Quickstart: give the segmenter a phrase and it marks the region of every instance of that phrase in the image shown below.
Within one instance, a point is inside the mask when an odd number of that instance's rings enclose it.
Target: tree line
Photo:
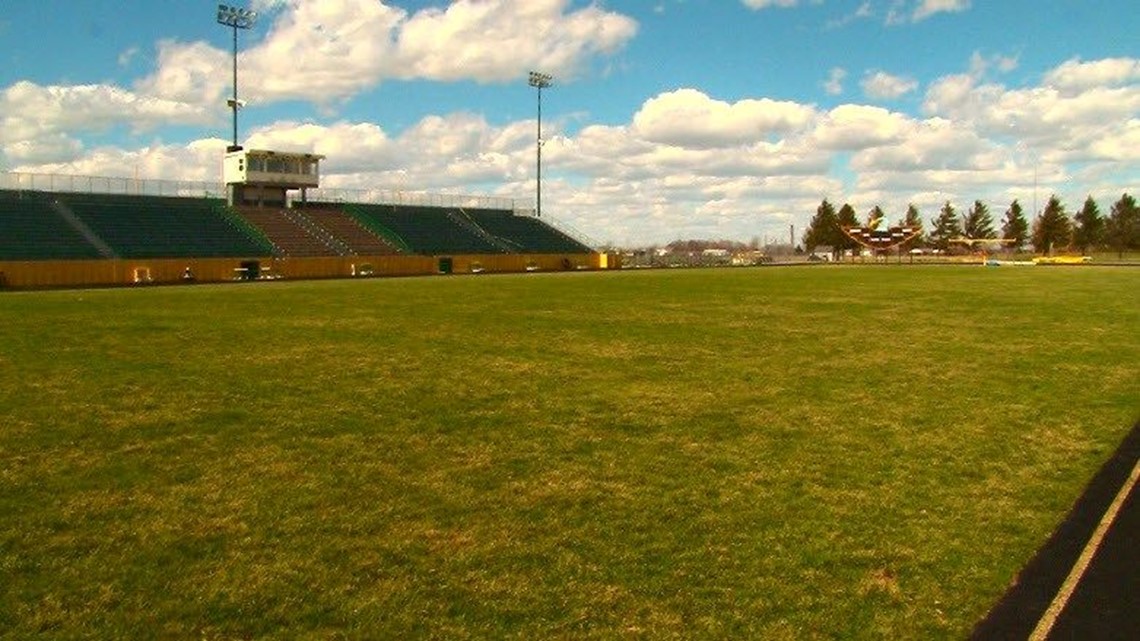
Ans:
[[[1094,250],[1110,250],[1122,255],[1127,251],[1140,250],[1140,211],[1134,197],[1125,192],[1112,206],[1107,216],[1103,214],[1095,200],[1090,195],[1080,210],[1070,217],[1064,205],[1056,195],[1051,196],[1044,209],[1031,223],[1017,199],[1006,209],[999,228],[987,205],[978,199],[965,213],[960,215],[949,201],[944,204],[927,231],[918,208],[912,202],[896,225],[922,229],[920,234],[902,246],[905,251],[919,247],[948,252],[956,239],[1009,239],[1008,246],[1018,252],[1030,244],[1035,252],[1045,254],[1072,252],[1087,253]],[[818,247],[829,246],[837,256],[847,250],[858,250],[859,245],[841,230],[845,227],[856,227],[886,218],[883,210],[877,205],[867,213],[866,223],[860,221],[853,207],[845,202],[838,210],[825,198],[816,211],[802,239],[805,249],[810,253]]]

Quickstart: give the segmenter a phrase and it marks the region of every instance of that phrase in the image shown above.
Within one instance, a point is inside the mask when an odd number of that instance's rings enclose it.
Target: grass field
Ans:
[[[1140,268],[824,267],[401,279],[14,293],[0,298],[0,637],[182,638],[962,638],[1062,517],[1085,483],[1140,415]]]

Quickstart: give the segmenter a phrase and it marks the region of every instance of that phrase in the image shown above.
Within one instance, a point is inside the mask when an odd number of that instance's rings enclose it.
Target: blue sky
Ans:
[[[822,198],[851,203],[861,214],[878,204],[896,219],[913,201],[929,220],[946,199],[963,211],[980,199],[999,217],[1014,197],[1029,207],[1056,192],[1073,211],[1091,194],[1105,211],[1122,192],[1135,193],[1140,171],[1140,54],[1135,39],[1140,13],[1127,1],[1051,2],[960,0],[462,0],[457,2],[352,0],[251,0],[260,20],[240,38],[241,139],[246,146],[326,153],[323,185],[345,189],[391,189],[504,196],[533,207],[535,92],[525,82],[531,68],[554,74],[555,86],[544,92],[544,212],[598,240],[641,245],[681,238],[786,238],[789,224],[802,230]],[[184,0],[118,1],[7,0],[0,18],[0,166],[5,171],[219,181],[221,153],[229,137],[230,32],[214,22],[217,3]]]

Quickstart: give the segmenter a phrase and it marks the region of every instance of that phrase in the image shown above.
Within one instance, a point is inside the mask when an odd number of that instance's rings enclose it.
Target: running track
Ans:
[[[1140,471],[1140,423],[1136,424],[1113,456],[1093,478],[1066,518],[985,618],[976,625],[971,638],[978,640],[1021,640],[1033,638],[1051,641],[1086,640],[1140,640],[1140,489],[1135,477]]]

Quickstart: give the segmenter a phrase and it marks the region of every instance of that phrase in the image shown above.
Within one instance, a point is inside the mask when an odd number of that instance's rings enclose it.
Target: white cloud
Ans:
[[[1006,72],[1016,68],[1017,62],[1016,57],[1005,57],[998,55],[985,56],[981,51],[975,51],[971,54],[968,74],[975,78],[981,78],[987,75],[990,69],[996,67],[999,71]]]
[[[940,13],[953,13],[967,11],[971,5],[970,0],[917,0],[912,9],[908,7],[908,0],[892,0],[886,14],[885,25],[894,26],[910,23],[917,23]]]
[[[975,94],[980,90],[983,95],[982,100],[995,100],[995,93],[1005,92],[1004,87],[995,83],[985,83],[990,70],[995,67],[1004,73],[1017,67],[1018,62],[1015,56],[1008,57],[997,55],[987,56],[975,50],[971,55],[967,72],[945,76],[934,81],[928,88],[923,109],[930,114],[949,113],[962,107],[968,102],[972,101],[976,103],[980,98]],[[975,107],[984,107],[983,103]]]
[[[101,152],[88,150],[80,139],[80,134],[106,131],[116,127],[128,127],[132,133],[138,134],[162,125],[210,121],[211,115],[193,105],[142,95],[108,85],[42,86],[21,80],[0,92],[0,166],[15,168],[30,166],[65,166],[74,159]],[[70,173],[90,173],[94,168],[74,167]],[[101,173],[122,174],[121,168]]]
[[[891,100],[896,99],[912,91],[918,87],[918,82],[912,78],[892,75],[882,71],[867,72],[862,81],[861,85],[865,95],[870,98]]]
[[[82,156],[63,161],[21,166],[14,170],[20,171],[83,176],[110,176],[114,177],[135,176],[142,179],[200,181],[216,185],[220,183],[220,159],[229,141],[217,139],[204,139],[185,145],[155,145],[133,150],[102,147],[85,151]]]
[[[828,78],[822,85],[825,91],[829,95],[838,95],[843,92],[843,88],[842,84],[847,75],[847,71],[839,67],[835,67],[830,70]]]
[[[1007,73],[1016,69],[1019,64],[1019,60],[1018,56],[995,56],[995,62],[1000,72]]]
[[[890,5],[887,10],[884,22],[888,26],[895,26],[905,24],[907,20],[904,10],[905,0],[892,0]]]
[[[972,76],[964,74],[954,74],[940,79],[931,84],[927,91],[924,104],[924,111],[929,114],[947,114],[961,110],[970,102],[975,100],[976,83]]]
[[[249,7],[259,14],[279,10],[288,6],[289,0],[253,0]]]
[[[861,174],[866,172],[901,173],[929,170],[943,170],[992,169],[1006,158],[1001,155],[994,155],[995,145],[987,141],[971,128],[957,125],[947,119],[934,118],[923,121],[899,123],[903,133],[895,143],[866,149],[853,155],[850,166]]]
[[[907,117],[879,107],[850,104],[844,104],[833,109],[821,118],[812,134],[813,139],[822,149],[837,150],[858,150],[900,141],[910,127]]]
[[[754,10],[759,10],[772,7],[777,7],[784,8],[793,7],[798,4],[798,0],[742,0],[743,4],[747,7]]]
[[[1045,75],[1045,84],[1069,93],[1100,87],[1114,87],[1140,81],[1140,59],[1128,58],[1110,58],[1082,63],[1079,59],[1068,60]]]
[[[247,144],[252,148],[271,149],[284,151],[308,152],[326,155],[338,172],[350,173],[367,170],[380,171],[399,168],[401,161],[401,151],[381,128],[375,124],[339,122],[329,125],[320,125],[313,123],[298,123],[283,121],[260,127],[250,132]]]
[[[55,132],[38,136],[34,139],[26,139],[0,143],[0,157],[15,165],[41,165],[66,161],[77,157],[82,154],[84,147],[79,140],[59,132]]]
[[[633,125],[637,134],[651,142],[701,148],[729,146],[763,140],[773,134],[784,133],[801,127],[813,117],[813,110],[797,103],[767,99],[738,101],[732,104],[712,99],[695,89],[682,89],[649,99],[634,116]]]
[[[970,8],[970,0],[921,0],[912,15],[912,21],[917,22],[923,20],[939,13],[948,13],[961,12]]]
[[[222,104],[222,95],[229,92],[224,83],[219,82],[219,70],[229,68],[230,56],[225,52],[214,48],[203,42],[186,44],[165,40],[158,43],[158,68],[153,74],[137,83],[135,89],[141,93],[155,96],[165,99],[202,105],[218,106]]]
[[[63,87],[55,86],[43,87],[29,81],[20,81],[0,91],[0,110],[3,126],[0,130],[0,143],[11,143],[67,132],[104,130],[118,124],[130,123],[132,130],[144,131],[162,124],[208,122],[211,116],[202,107],[169,99],[145,95],[104,84],[84,84]]]
[[[841,28],[858,20],[872,18],[874,13],[870,2],[863,2],[854,12],[835,19],[829,20],[825,25],[825,29],[834,29]]]
[[[397,55],[413,76],[449,80],[464,78],[487,82],[511,80],[519,75],[520,64],[529,68],[556,69],[561,73],[573,75],[591,56],[612,54],[636,34],[637,26],[632,19],[592,5],[567,13],[568,0],[457,0],[445,10],[427,9],[415,14],[400,29]]]
[[[500,127],[491,126],[481,117],[463,112],[441,116],[429,115],[393,139],[376,124],[343,122],[327,125],[281,121],[251,131],[248,143],[250,147],[313,152],[328,156],[322,167],[323,184],[329,187],[346,188],[429,189],[471,192],[473,184],[508,185],[529,175],[533,168],[533,123],[513,123]]]
[[[415,145],[417,152],[434,157],[450,158],[478,152],[487,149],[486,143],[492,130],[482,117],[460,113],[447,116],[428,116],[404,133],[402,137],[403,142]]]
[[[1089,146],[1090,156],[1096,160],[1123,161],[1140,162],[1140,118],[1133,118],[1122,124],[1120,128],[1105,136],[1091,142]]]
[[[1065,63],[1046,74],[1046,86],[1010,89],[996,83],[982,83],[970,75],[949,76],[932,83],[925,96],[924,111],[977,129],[984,134],[1012,138],[1038,155],[1051,154],[1059,162],[1103,158],[1105,149],[1116,148],[1110,141],[1126,135],[1125,125],[1140,112],[1140,81],[1113,87],[1113,83],[1127,83],[1127,75],[1119,72],[1117,64],[1084,66]],[[1101,77],[1105,84],[1092,86],[1090,77]],[[1063,90],[1049,83],[1062,84]]]
[[[124,67],[130,64],[133,59],[139,54],[139,47],[130,47],[119,54],[117,61],[120,67]]]
[[[391,73],[389,67],[395,57],[394,37],[396,29],[406,16],[405,11],[370,0],[328,0],[317,2],[307,0],[298,2],[280,13],[273,22],[264,40],[246,50],[239,60],[245,84],[244,94],[258,101],[298,98],[326,102],[350,96],[377,83],[382,77]],[[161,79],[168,66],[162,59],[155,75]],[[217,79],[204,79],[215,84]]]
[[[593,57],[613,54],[637,33],[637,23],[629,17],[593,5],[572,9],[569,0],[456,0],[443,9],[427,7],[413,14],[374,0],[298,0],[279,10],[264,39],[239,55],[245,86],[243,93],[257,100],[303,99],[315,102],[329,102],[347,98],[388,79],[474,80],[481,82],[503,82],[517,78],[529,68],[556,69],[564,75],[578,74]],[[202,43],[161,42],[158,69],[140,85],[158,95],[186,100],[193,96],[203,101],[217,101],[223,88],[217,82],[217,68],[224,68],[229,53]]]

